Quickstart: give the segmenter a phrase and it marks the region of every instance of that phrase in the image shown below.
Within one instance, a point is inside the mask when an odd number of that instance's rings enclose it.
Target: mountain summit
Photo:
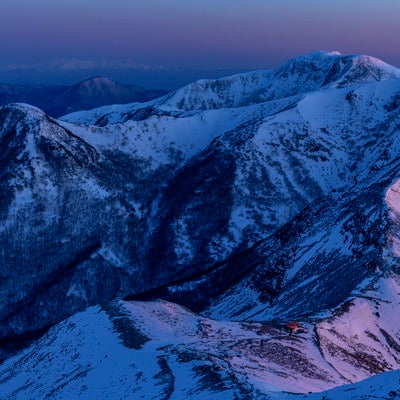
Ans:
[[[343,87],[354,84],[400,78],[399,70],[375,58],[361,55],[342,55],[336,52],[328,52],[320,51],[290,60],[279,68],[275,70],[256,71],[216,80],[202,80],[189,85],[173,93],[165,100],[164,105],[187,111],[194,109],[207,109],[244,106],[293,96],[327,87]]]
[[[291,393],[317,392],[360,381],[375,374],[399,368],[398,265],[400,147],[398,141],[400,121],[400,71],[372,57],[320,51],[289,61],[275,70],[256,71],[216,80],[201,80],[162,97],[140,104],[115,105],[69,114],[58,120],[27,104],[11,104],[0,108],[0,220],[0,289],[3,301],[0,307],[0,341],[3,360],[0,388],[6,399],[56,397],[63,398],[130,397],[133,391],[147,398],[269,398],[272,389],[276,398],[289,399]],[[79,85],[85,94],[113,90],[113,85],[101,77]],[[60,365],[59,372],[44,376],[50,365]],[[288,332],[286,327],[298,321],[297,333]]]

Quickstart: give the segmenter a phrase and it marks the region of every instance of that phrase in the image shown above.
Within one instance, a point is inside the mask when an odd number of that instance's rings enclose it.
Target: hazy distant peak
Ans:
[[[137,85],[125,84],[115,81],[107,77],[99,75],[101,76],[95,76],[84,80],[72,86],[72,87],[76,88],[92,90],[111,90],[128,93],[132,94],[132,92],[143,94],[148,93],[153,93],[155,94],[160,93],[160,95],[165,93],[164,91],[150,90],[143,87]],[[158,97],[150,95],[149,97]]]
[[[139,86],[121,84],[110,79],[104,76],[95,76],[70,86],[42,86],[20,85],[0,85],[0,105],[15,103],[28,103],[38,106],[51,116],[58,117],[64,114],[80,110],[86,110],[101,106],[112,104],[120,104],[147,101],[165,94],[165,91],[157,90],[149,90]]]
[[[126,91],[130,89],[128,86],[118,83],[106,77],[102,76],[97,76],[87,79],[76,84],[75,87],[80,89],[87,90],[109,90],[118,89]]]
[[[78,85],[94,83],[99,84],[109,84],[107,85],[113,84],[111,85],[116,84],[116,82],[104,76],[96,76],[89,78],[82,81],[78,83]]]

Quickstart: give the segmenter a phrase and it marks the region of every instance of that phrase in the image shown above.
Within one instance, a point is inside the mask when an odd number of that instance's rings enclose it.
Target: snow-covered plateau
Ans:
[[[14,399],[383,399],[400,398],[400,266],[400,70],[372,57],[320,51],[290,60],[275,70],[254,71],[216,80],[202,80],[149,102],[107,106],[71,114],[56,120],[28,104],[10,104],[0,108],[0,399]],[[285,326],[297,321],[300,328],[291,334]]]

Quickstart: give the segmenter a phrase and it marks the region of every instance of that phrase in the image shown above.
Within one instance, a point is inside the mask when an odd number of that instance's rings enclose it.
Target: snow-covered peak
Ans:
[[[0,108],[0,141],[2,152],[3,160],[13,163],[14,167],[19,170],[25,169],[24,173],[14,175],[12,182],[20,189],[25,186],[29,181],[31,186],[35,176],[40,175],[48,168],[44,166],[52,157],[61,155],[60,151],[69,156],[73,163],[83,161],[80,158],[80,151],[89,146],[85,142],[58,124],[58,122],[50,117],[40,109],[31,105],[23,103],[13,103]]]
[[[242,73],[219,79],[202,79],[185,86],[163,97],[144,104],[134,104],[94,110],[87,114],[83,113],[69,115],[64,117],[66,121],[91,124],[101,120],[101,124],[124,122],[128,119],[135,119],[156,114],[180,116],[182,113],[216,109],[244,107],[293,97],[292,104],[301,99],[305,94],[325,88],[341,88],[371,82],[388,80],[400,78],[400,70],[376,58],[365,55],[343,55],[337,51],[318,51],[291,59],[275,70],[261,70]]]
[[[360,84],[368,82],[380,81],[396,79],[400,79],[400,71],[399,69],[388,64],[377,58],[365,55],[355,55],[342,59],[347,62],[348,67],[347,71],[343,75],[333,86],[340,87],[344,87],[356,84]]]
[[[363,54],[343,54],[338,51],[328,51],[320,50],[289,59],[276,70],[278,71],[292,68],[295,65],[305,65],[317,67],[320,69],[326,69],[330,67],[332,62],[340,61],[354,66],[367,65],[371,67],[379,68],[394,73],[396,77],[400,77],[400,71],[398,68],[394,67],[375,57]]]
[[[339,52],[317,51],[303,56],[291,59],[277,69],[274,75],[274,81],[281,81],[286,91],[286,95],[289,95],[291,90],[299,90],[303,92],[313,91],[323,87],[342,87],[369,82],[400,78],[400,70],[387,64],[380,60],[366,55],[343,55]]]
[[[400,78],[400,70],[385,63],[373,57],[362,55],[343,55],[336,51],[317,51],[288,61],[276,70],[263,70],[240,74],[216,80],[200,80],[181,89],[170,95],[163,104],[167,106],[174,107],[182,110],[205,109],[225,107],[237,107],[296,95],[316,90],[325,86],[335,86],[342,87],[372,81]]]
[[[343,56],[342,52],[336,51],[318,50],[291,58],[284,63],[278,68],[283,68],[294,63],[320,63],[325,61],[331,58],[337,58]]]
[[[41,109],[32,105],[25,103],[12,103],[2,107],[0,107],[1,112],[9,112],[11,113],[17,111],[22,112],[27,116],[31,115],[38,116],[43,116],[46,114]]]
[[[46,114],[38,108],[24,103],[15,103],[0,107],[0,138],[12,129],[15,132],[14,135],[17,135],[25,130],[21,127],[33,126],[37,125],[38,121],[40,121],[46,118]]]

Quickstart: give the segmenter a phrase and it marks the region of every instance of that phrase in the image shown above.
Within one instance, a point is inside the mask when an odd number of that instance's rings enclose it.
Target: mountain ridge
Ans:
[[[161,362],[148,372],[132,352],[141,392],[151,389],[141,375],[184,398],[195,398],[209,392],[204,382],[217,382],[213,389],[218,396],[270,396],[272,386],[283,399],[291,384],[298,392],[324,390],[398,367],[398,320],[389,321],[397,306],[398,266],[398,178],[400,151],[397,139],[400,123],[400,71],[368,56],[344,56],[334,52],[319,52],[289,61],[277,70],[251,73],[214,81],[197,82],[173,93],[144,104],[117,105],[68,115],[57,121],[31,106],[19,104],[0,107],[0,138],[2,150],[0,185],[4,196],[0,204],[2,256],[0,289],[6,300],[0,312],[0,337],[9,339],[54,325],[45,340],[29,347],[23,355],[35,365],[37,354],[50,348],[60,330],[70,329],[64,319],[90,306],[125,297],[125,306],[135,311],[124,322],[132,340],[155,335],[154,344],[165,353],[150,353]],[[186,338],[161,343],[157,335],[163,336],[165,314],[180,327],[187,320],[197,328]],[[308,331],[300,336],[284,334],[284,325],[291,320],[299,320]],[[195,377],[190,393],[170,383],[185,376]],[[3,367],[8,377],[3,383],[12,389],[15,372],[12,358]],[[231,339],[224,326],[233,326],[231,334],[241,343],[249,343],[240,349],[229,344]],[[322,366],[316,357],[322,357],[330,372],[323,378],[315,373]],[[224,343],[223,354],[202,348],[216,342]],[[48,386],[43,382],[34,390],[54,390],[55,376]],[[191,314],[166,300],[190,307],[201,315]],[[81,374],[87,356],[85,349],[78,357]],[[264,331],[251,339],[241,329]],[[79,373],[72,381],[75,395],[80,379]],[[252,353],[261,346],[265,360]],[[153,302],[131,301],[141,296]],[[150,321],[154,322],[154,332],[146,330]],[[73,351],[73,340],[65,349]],[[4,349],[4,358],[13,354]],[[210,324],[221,328],[205,329]]]
[[[116,123],[123,122],[136,116],[142,118],[144,111],[146,118],[153,114],[179,116],[194,109],[201,110],[224,108],[241,107],[293,97],[292,103],[296,103],[302,94],[323,88],[334,87],[346,87],[353,84],[395,79],[400,77],[399,69],[389,65],[376,58],[362,55],[342,55],[337,52],[318,51],[304,56],[291,59],[275,70],[262,70],[237,74],[224,78],[213,80],[200,80],[172,92],[161,98],[147,103],[144,107],[140,105],[131,105],[106,107],[95,110],[91,113],[76,113],[65,116],[61,119],[72,122],[96,124],[106,125],[109,118],[111,124],[114,118]]]

